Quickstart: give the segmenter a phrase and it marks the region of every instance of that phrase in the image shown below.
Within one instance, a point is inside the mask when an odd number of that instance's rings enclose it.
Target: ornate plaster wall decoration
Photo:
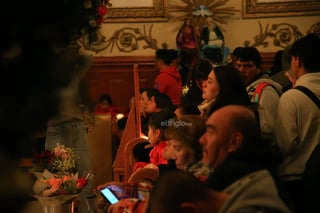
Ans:
[[[318,33],[316,34],[320,35],[320,22],[316,22],[318,23],[313,24],[307,32],[308,33]]]
[[[81,39],[77,42],[86,50],[95,51],[93,52],[97,53],[107,48],[107,43],[105,40],[105,35],[104,37],[100,31],[100,30],[96,32],[94,41],[90,43],[89,40],[88,34],[85,35],[81,37]]]
[[[299,30],[297,26],[291,24],[285,23],[276,24],[272,24],[271,28],[269,30],[269,24],[266,25],[265,29],[263,29],[263,25],[259,22],[260,32],[259,34],[254,36],[254,40],[252,44],[249,40],[244,41],[244,46],[254,46],[252,47],[262,46],[265,48],[269,46],[269,42],[268,39],[273,39],[273,45],[279,47],[284,48],[291,44],[298,39],[304,36],[304,34]],[[313,24],[307,32],[308,33],[312,32],[319,33],[320,35],[320,22]]]
[[[89,45],[85,38],[80,41],[84,49],[92,51],[99,52],[106,49],[109,49],[111,54],[115,46],[120,52],[133,52],[139,48],[139,42],[144,42],[145,44],[141,47],[144,49],[159,49],[158,41],[152,37],[152,33],[153,23],[149,29],[147,34],[146,26],[143,24],[143,30],[139,29],[140,28],[124,27],[117,30],[106,42],[106,38],[100,33],[96,43]],[[160,48],[166,48],[168,44],[162,43]]]
[[[237,12],[239,12],[240,11],[233,8],[235,7],[221,7],[226,4],[229,0],[180,0],[185,4],[184,6],[180,5],[169,5],[168,7],[168,11],[171,12],[179,12],[183,14],[177,17],[179,21],[184,20],[188,17],[193,17],[194,25],[196,27],[200,27],[200,29],[205,22],[206,17],[212,17],[216,23],[222,24],[226,24],[229,17],[233,15]]]

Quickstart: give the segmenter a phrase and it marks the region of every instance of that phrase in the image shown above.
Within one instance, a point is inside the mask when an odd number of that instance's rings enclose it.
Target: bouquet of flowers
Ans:
[[[41,164],[44,168],[43,172],[35,173],[37,180],[34,185],[33,189],[35,194],[48,197],[58,195],[73,195],[79,193],[83,187],[87,184],[87,179],[85,178],[78,177],[78,173],[76,171],[76,160],[77,156],[75,153],[73,148],[67,147],[58,143],[56,147],[51,150],[47,150],[43,153],[38,154],[35,158],[35,164]]]

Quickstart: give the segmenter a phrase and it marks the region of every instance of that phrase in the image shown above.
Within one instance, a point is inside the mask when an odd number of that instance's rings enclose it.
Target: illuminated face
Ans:
[[[229,121],[227,113],[218,113],[219,109],[209,117],[206,123],[206,132],[202,136],[199,141],[203,146],[203,154],[202,163],[209,165],[210,169],[215,169],[226,159],[230,152],[229,145],[232,141],[230,138],[230,132],[228,131],[229,127]]]
[[[253,62],[254,61],[244,61],[236,60],[234,65],[236,69],[237,68],[241,75],[243,79],[246,86],[252,83],[257,77],[261,71]]]
[[[139,101],[141,114],[145,113],[146,111],[147,106],[150,101],[148,97],[146,92],[144,92],[140,95],[140,99]]]
[[[162,157],[167,160],[169,160],[173,159],[174,151],[175,151],[172,143],[171,140],[167,140],[167,142],[166,140],[167,144],[164,148],[163,150]]]
[[[208,80],[203,82],[203,86],[202,89],[203,93],[202,96],[204,100],[210,101],[216,98],[220,90],[220,87],[218,81],[216,79],[215,75],[213,71],[211,71],[208,76]]]
[[[158,129],[153,128],[155,127],[149,126],[148,127],[148,138],[149,142],[153,145],[155,145],[159,144],[160,140],[160,130]]]
[[[147,106],[146,104],[145,112],[148,114],[154,113],[155,112],[159,112],[159,109],[157,108],[154,96],[152,96],[148,102]]]
[[[171,145],[173,149],[172,150],[171,158],[175,160],[175,162],[177,169],[181,170],[185,170],[190,163],[194,162],[195,158],[195,156],[194,152],[190,147],[183,143],[179,141],[174,139],[169,139],[171,140],[168,140]]]

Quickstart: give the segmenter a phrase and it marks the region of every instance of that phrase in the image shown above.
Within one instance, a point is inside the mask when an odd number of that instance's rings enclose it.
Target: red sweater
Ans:
[[[158,89],[161,93],[164,93],[168,95],[172,101],[173,105],[179,105],[181,101],[182,91],[182,82],[180,74],[178,70],[175,66],[171,66],[166,69],[160,70],[160,71],[155,80],[154,84],[154,88]]]
[[[152,150],[150,151],[149,155],[150,159],[150,163],[151,163],[155,165],[163,164],[167,164],[167,160],[163,158],[162,154],[165,147],[166,147],[167,143],[166,141],[160,141],[160,143],[159,144],[154,146]]]
[[[119,111],[115,108],[117,107],[111,106],[110,106],[106,109],[101,108],[100,104],[98,104],[95,106],[94,113],[96,114],[100,114],[111,113],[112,115],[116,115],[118,112]]]

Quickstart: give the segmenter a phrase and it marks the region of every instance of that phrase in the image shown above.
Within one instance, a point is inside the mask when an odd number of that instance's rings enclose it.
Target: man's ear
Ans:
[[[180,206],[180,212],[183,213],[200,213],[200,210],[198,209],[198,205],[192,202],[183,202]]]
[[[238,132],[233,132],[230,138],[229,148],[229,152],[233,152],[237,150],[241,145],[243,141],[243,137],[242,133]]]
[[[297,56],[292,56],[291,63],[295,64],[292,66],[301,67],[301,61],[299,57]]]
[[[297,57],[298,63],[298,67],[303,67],[304,65],[302,59],[301,61],[299,57]]]

